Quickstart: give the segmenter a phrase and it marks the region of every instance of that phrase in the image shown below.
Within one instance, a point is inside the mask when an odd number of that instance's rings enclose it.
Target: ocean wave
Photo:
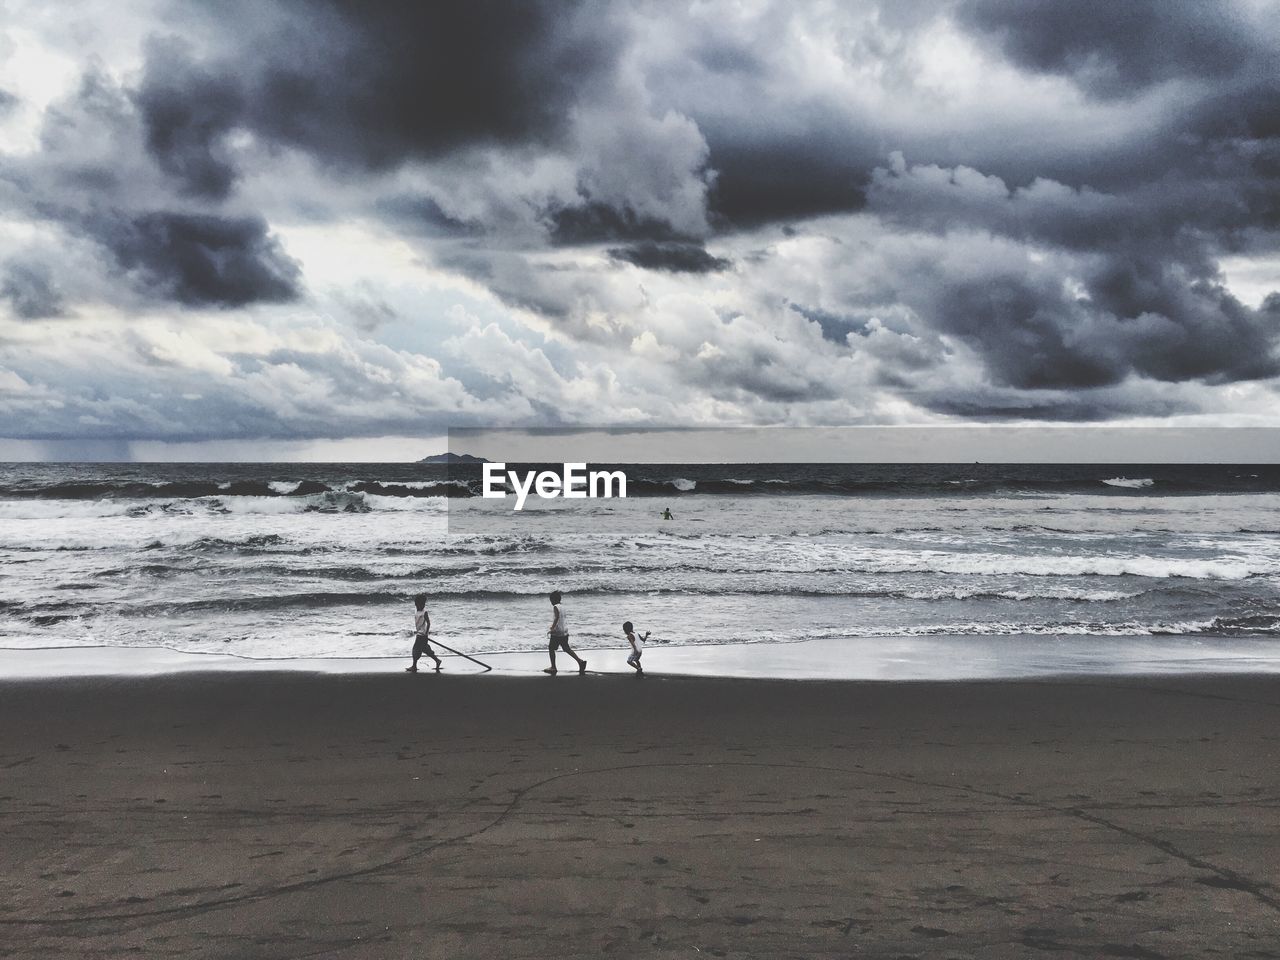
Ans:
[[[0,520],[33,520],[92,519],[122,516],[139,516],[137,505],[124,501],[99,501],[93,500],[77,501],[33,500],[0,500]]]
[[[700,595],[709,597],[767,595],[853,597],[931,602],[950,601],[1057,601],[1069,603],[1109,603],[1137,598],[1149,591],[1103,590],[1086,586],[1045,584],[1018,588],[995,588],[944,586],[929,588],[891,587],[849,583],[836,578],[823,582],[797,580],[797,571],[786,568],[761,569],[720,567],[709,565],[668,567],[595,561],[515,566],[489,562],[487,558],[511,555],[472,550],[473,562],[407,567],[376,563],[322,565],[280,562],[254,563],[240,567],[241,576],[260,583],[266,578],[285,583],[291,578],[342,583],[415,583],[447,595],[541,596],[550,581],[594,581],[573,586],[573,593],[625,593]],[[202,561],[187,560],[180,556],[170,561],[114,566],[93,572],[95,579],[115,579],[139,576],[163,579],[184,576],[207,578],[211,569]],[[241,554],[271,551],[199,541],[189,549],[196,553],[232,549]],[[498,589],[475,586],[476,580],[497,579],[503,583]],[[684,579],[700,573],[729,579],[694,582]],[[818,574],[835,571],[809,570],[806,575]],[[672,584],[673,577],[684,582]]]
[[[396,482],[358,481],[348,485],[350,491],[386,497],[405,498],[468,498],[476,496],[479,491],[466,482],[458,480],[446,481]]]
[[[259,514],[276,515],[296,513],[368,513],[373,509],[363,493],[338,490],[328,490],[322,493],[299,497],[278,498],[258,496],[221,497],[208,501],[207,506],[210,512],[232,514]]]
[[[812,495],[860,498],[938,498],[968,500],[983,498],[1023,498],[1067,495],[1124,496],[1178,496],[1229,493],[1280,493],[1280,484],[1268,479],[1235,477],[1226,481],[1111,477],[1079,478],[913,479],[868,479],[852,477],[780,478],[705,477],[696,479],[655,477],[633,472],[628,474],[628,496],[649,498],[721,495],[754,496]]]
[[[217,597],[134,605],[118,605],[117,612],[134,616],[179,615],[202,612],[270,611],[303,608],[313,609],[340,606],[370,606],[382,604],[405,604],[413,597],[411,592],[362,591],[358,592],[332,591],[320,591],[252,596]]]
[[[894,636],[1083,636],[1118,637],[1141,636],[1267,636],[1280,634],[1280,615],[1254,615],[1245,617],[1217,616],[1207,618],[1145,623],[1133,620],[1121,622],[1090,621],[1076,621],[1041,623],[991,622],[983,621],[906,627],[886,634]]]
[[[1027,556],[976,554],[968,555],[958,554],[946,556],[929,555],[850,564],[846,569],[854,573],[926,573],[956,575],[1026,576],[1041,577],[1072,576],[1097,576],[1110,577],[1131,576],[1155,579],[1239,580],[1280,572],[1280,560],[1273,558],[1223,558],[1209,559],[1163,558],[1144,556]]]
[[[939,497],[959,499],[1077,494],[1120,497],[1228,493],[1280,493],[1280,473],[1213,473],[1210,468],[1177,470],[1137,477],[1110,476],[1100,471],[1089,474],[1064,466],[1058,476],[1018,468],[984,477],[948,477],[940,467],[886,471],[882,468],[776,465],[773,475],[754,464],[761,476],[751,476],[751,469],[727,468],[720,475],[666,476],[649,466],[626,466],[629,497],[674,497],[718,495],[818,495],[848,497]],[[70,479],[64,475],[43,480],[28,478],[0,484],[0,500],[112,501],[117,500],[191,500],[232,497],[306,498],[331,493],[357,493],[411,499],[479,497],[481,481],[479,472],[433,478],[364,477],[338,471],[331,476],[298,478],[180,479]]]
[[[1280,614],[1266,613],[1237,616],[1227,616],[1215,617],[1210,628],[1212,632],[1228,635],[1245,633],[1252,634],[1258,633],[1273,634],[1280,634]]]
[[[1040,590],[970,590],[954,587],[920,591],[907,590],[890,592],[891,596],[916,600],[981,600],[992,599],[1022,601],[1041,600],[1055,600],[1086,603],[1107,603],[1141,597],[1146,591],[1131,592],[1108,590],[1094,590],[1075,588],[1048,588]]]
[[[1137,618],[1121,620],[1091,619],[1049,620],[959,620],[892,626],[881,623],[836,628],[816,634],[801,631],[799,636],[784,631],[775,636],[762,637],[762,642],[807,639],[818,636],[853,637],[1140,637],[1247,637],[1272,638],[1280,636],[1280,612],[1243,615],[1221,614],[1195,618],[1142,620]],[[154,626],[168,617],[184,620],[206,620],[211,616],[245,614],[262,617],[295,611],[352,608],[350,623],[372,624],[392,623],[374,609],[408,607],[412,591],[365,592],[320,591],[242,598],[207,598],[196,600],[120,606],[111,610],[112,617],[136,618]],[[11,606],[2,613],[41,628],[79,621],[91,635],[102,633],[98,610],[88,605],[45,604],[26,610]],[[430,603],[482,603],[488,601],[524,601],[523,609],[531,609],[542,594],[519,594],[502,590],[429,591]],[[597,635],[592,625],[582,625],[582,636]],[[494,616],[501,621],[511,615],[494,609]],[[388,636],[398,634],[395,625],[386,630]],[[598,591],[579,590],[574,595],[588,595]]]
[[[337,494],[373,494],[398,497],[470,497],[476,492],[464,481],[384,482],[359,480],[325,482],[307,479],[299,480],[171,481],[157,482],[133,481],[101,481],[77,483],[56,483],[39,486],[11,486],[0,490],[0,498],[11,500],[111,501],[144,500],[190,500],[236,498],[301,498]]]
[[[492,543],[474,548],[476,553],[489,556],[516,553],[541,553],[553,551],[556,547],[550,541],[542,538],[527,537],[507,542]]]
[[[142,576],[157,578],[169,578],[190,573],[196,573],[201,576],[207,575],[207,569],[190,564],[164,563],[144,563],[109,568],[96,571],[91,576],[103,579],[113,579]],[[295,574],[300,571],[281,568],[279,572],[283,575]]]
[[[363,493],[356,492],[335,491],[329,491],[308,503],[305,512],[336,513],[366,513],[372,510]]]
[[[1155,482],[1152,478],[1143,478],[1133,479],[1121,477],[1101,480],[1104,485],[1127,489],[1145,489],[1154,486]]]
[[[204,537],[182,544],[183,549],[200,552],[208,551],[259,549],[280,547],[288,543],[286,538],[277,534],[261,534],[235,538]],[[166,549],[174,545],[155,539],[144,546],[143,550],[157,550]]]
[[[264,480],[238,480],[232,481],[190,480],[186,481],[100,481],[69,483],[55,483],[37,486],[12,486],[0,492],[6,498],[62,500],[192,499],[225,496],[303,496],[326,492],[331,487],[319,481],[303,480],[290,483],[288,493],[281,492],[281,482]]]
[[[1071,621],[1042,623],[977,621],[971,622],[935,624],[908,627],[887,631],[885,635],[906,637],[945,636],[1096,636],[1111,637],[1203,634],[1214,626],[1215,619],[1204,620],[1166,621],[1151,623],[1135,621],[1117,622],[1095,621]]]

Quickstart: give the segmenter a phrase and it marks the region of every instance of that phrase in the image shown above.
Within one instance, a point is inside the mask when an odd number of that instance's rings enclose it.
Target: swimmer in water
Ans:
[[[673,516],[669,508],[665,508],[662,514],[662,519],[667,520],[673,519]]]

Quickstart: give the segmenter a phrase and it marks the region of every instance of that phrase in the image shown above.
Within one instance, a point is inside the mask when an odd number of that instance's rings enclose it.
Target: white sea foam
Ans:
[[[459,489],[468,489],[469,485],[465,481],[459,480],[442,480],[428,481],[410,481],[392,480],[384,482],[386,486],[415,490],[425,490],[446,487],[451,487]]]
[[[67,518],[101,518],[139,514],[146,511],[152,504],[148,501],[108,500],[51,500],[0,500],[0,519],[11,520],[43,520]]]
[[[691,480],[684,478],[677,478],[671,481],[672,485],[678,490],[685,492],[690,492],[694,490],[697,485],[696,481]]]
[[[447,509],[447,499],[442,497],[430,498],[391,496],[372,494],[363,494],[364,503],[373,511],[391,511],[417,513],[444,513]]]
[[[1006,589],[993,590],[954,588],[941,588],[936,590],[906,591],[903,595],[906,599],[929,600],[947,599],[964,600],[987,597],[1020,601],[1047,599],[1088,602],[1112,602],[1140,597],[1142,592],[1129,592],[1110,590],[1091,590],[1047,585],[1043,588],[1022,590]]]
[[[1100,482],[1106,485],[1129,489],[1139,489],[1148,488],[1154,486],[1154,480],[1149,478],[1141,478],[1133,479],[1121,477],[1106,479]]]
[[[1113,637],[1174,635],[1179,636],[1200,634],[1217,626],[1217,619],[1143,623],[1132,621],[1113,623],[1102,622],[1086,623],[1029,623],[984,621],[916,626],[888,632],[889,636],[1109,636]]]
[[[213,511],[237,514],[274,515],[294,514],[304,512],[311,498],[291,498],[287,499],[263,496],[238,496],[219,498],[208,505]]]
[[[1041,577],[1064,576],[1137,576],[1160,579],[1179,578],[1214,580],[1242,580],[1252,576],[1280,572],[1280,559],[1269,557],[1222,557],[1209,559],[1163,558],[1144,556],[1082,556],[967,554],[927,553],[915,556],[895,551],[881,557],[872,557],[849,564],[847,568],[850,572],[869,573],[934,573],[960,575],[1017,575]]]

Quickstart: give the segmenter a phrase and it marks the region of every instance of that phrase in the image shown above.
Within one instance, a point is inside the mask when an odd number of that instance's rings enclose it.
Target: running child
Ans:
[[[644,672],[640,662],[645,642],[651,633],[647,630],[643,637],[637,637],[631,621],[627,621],[621,626],[632,650],[627,659],[627,664],[633,668],[637,675],[643,675]]]

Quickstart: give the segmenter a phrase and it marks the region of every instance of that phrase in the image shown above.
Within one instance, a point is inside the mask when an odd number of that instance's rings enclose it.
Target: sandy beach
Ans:
[[[227,673],[5,682],[0,688],[0,955],[20,957],[575,957],[579,956],[1238,957],[1280,957],[1280,867],[1274,854],[1279,802],[1280,681],[1270,677],[1073,679],[938,683],[812,683],[678,677],[499,677]]]

